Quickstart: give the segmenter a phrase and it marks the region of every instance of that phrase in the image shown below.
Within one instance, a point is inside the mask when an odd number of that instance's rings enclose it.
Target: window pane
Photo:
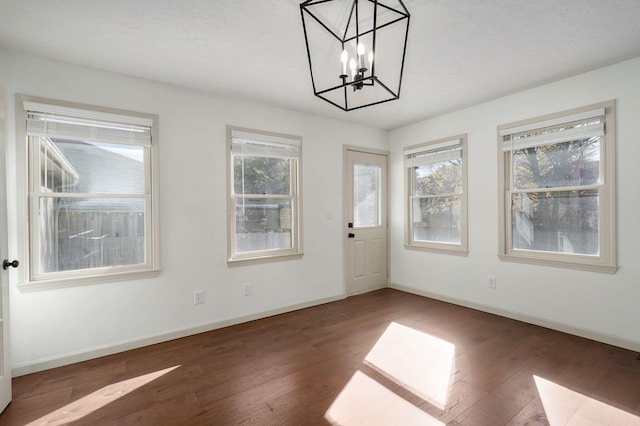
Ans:
[[[261,199],[239,198],[236,201],[236,253],[264,250],[287,249],[292,248],[292,199],[275,199],[271,198]]]
[[[380,198],[381,194],[380,190],[381,182],[381,166],[361,164],[355,164],[353,172],[354,178],[353,196],[354,220],[354,227],[380,226],[380,209],[381,203]]]
[[[554,252],[594,255],[599,255],[599,199],[597,189],[587,191],[571,191],[536,193],[520,193],[512,195],[512,206],[513,248]]]
[[[234,194],[241,194],[291,195],[291,174],[292,162],[296,160],[284,158],[254,157],[237,155],[233,157],[234,171]]]
[[[513,152],[513,171],[514,189],[543,188],[590,185],[600,183],[600,136],[592,138],[522,149]]]
[[[463,172],[462,167],[462,158],[458,159],[422,165],[414,168],[414,195],[431,195],[454,194],[462,193]]]
[[[144,200],[136,198],[73,198],[41,197],[39,205],[39,230],[41,264],[39,269],[41,273],[140,264],[145,263]]]
[[[41,160],[41,187],[57,193],[129,194],[144,194],[145,186],[144,148],[140,146],[118,145],[90,142],[81,142],[52,139],[53,146],[46,142],[44,138],[40,138]]]
[[[412,200],[413,214],[413,237],[414,241],[428,241],[448,243],[461,243],[461,201],[459,197],[435,197],[433,198],[415,198]]]

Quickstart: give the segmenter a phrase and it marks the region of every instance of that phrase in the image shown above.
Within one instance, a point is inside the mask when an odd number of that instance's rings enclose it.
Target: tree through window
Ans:
[[[505,239],[500,254],[517,258],[545,259],[560,265],[596,265],[615,270],[613,223],[613,122],[610,117],[613,113],[613,104],[608,104],[596,108],[579,111],[519,126],[508,126],[500,131],[504,174],[505,214],[504,221]]]
[[[456,254],[466,254],[467,247],[466,176],[466,134],[452,139],[442,140],[406,148],[404,153],[407,172],[408,202],[407,207],[407,247],[450,252]]]
[[[285,256],[301,254],[299,224],[300,220],[299,207],[299,188],[298,181],[300,157],[300,140],[295,138],[233,128],[229,128],[230,148],[230,162],[232,181],[230,187],[230,201],[231,205],[229,225],[229,261],[275,258]]]

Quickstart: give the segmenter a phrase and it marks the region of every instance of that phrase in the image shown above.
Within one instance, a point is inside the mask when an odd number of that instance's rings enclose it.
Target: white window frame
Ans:
[[[615,102],[611,100],[570,110],[499,126],[498,131],[499,203],[499,248],[498,255],[501,260],[515,262],[600,272],[614,273],[617,268],[616,262],[615,161]],[[511,135],[533,132],[556,127],[581,120],[594,119],[602,117],[603,122],[598,131],[604,133],[600,139],[600,183],[578,188],[597,190],[599,203],[599,255],[591,255],[520,249],[513,249],[511,202],[512,189],[511,162],[512,150],[518,147],[510,142]],[[529,137],[535,145],[560,142],[563,136],[561,131],[560,138],[545,135]],[[553,192],[577,187],[553,188]],[[540,141],[532,139],[540,137]]]
[[[405,231],[405,248],[409,249],[464,256],[468,255],[468,202],[467,177],[468,173],[467,160],[467,133],[455,136],[436,140],[416,145],[408,146],[403,149],[405,176],[405,196],[406,200]],[[426,159],[430,156],[436,158],[440,155],[449,155],[446,153],[456,149],[460,150],[462,161],[462,192],[458,194],[441,194],[437,196],[456,196],[460,198],[460,243],[451,243],[435,241],[414,240],[413,217],[413,209],[412,202],[415,197],[415,177],[414,168],[421,158]]]
[[[18,217],[23,219],[18,222],[18,230],[19,250],[23,259],[29,259],[19,267],[18,287],[27,291],[151,277],[160,274],[159,244],[158,185],[157,171],[158,167],[158,116],[156,115],[17,94],[16,99],[16,117],[17,193],[18,201],[17,205]],[[37,217],[39,200],[42,195],[38,187],[40,170],[38,160],[40,153],[39,144],[37,151],[31,148],[31,138],[48,138],[55,126],[44,126],[36,120],[28,120],[34,111],[43,113],[44,121],[57,114],[71,116],[89,123],[94,120],[118,123],[145,128],[145,136],[140,137],[131,132],[131,144],[144,146],[145,179],[144,202],[145,262],[140,264],[49,272],[39,271],[40,242],[38,236],[39,224],[30,218]],[[99,133],[104,130],[87,126],[87,132],[97,138],[101,138],[106,141],[118,139],[118,134]],[[58,123],[59,135],[64,135],[74,131],[73,126],[66,128],[64,123]],[[75,135],[77,141],[87,137],[84,130]],[[93,196],[97,194],[84,194]]]
[[[302,137],[232,126],[226,126],[227,154],[227,218],[227,247],[228,255],[227,262],[229,266],[295,259],[303,256],[302,235],[302,196],[301,191]],[[274,156],[279,157],[284,155],[292,159],[290,190],[290,195],[268,195],[252,194],[249,198],[285,198],[291,200],[292,212],[291,216],[292,226],[292,247],[287,249],[276,249],[236,252],[236,201],[239,196],[234,190],[234,155],[242,155],[243,140],[251,143],[245,146],[258,148],[252,155]]]

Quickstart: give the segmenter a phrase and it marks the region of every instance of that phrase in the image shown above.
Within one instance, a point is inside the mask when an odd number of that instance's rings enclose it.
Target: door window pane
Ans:
[[[353,202],[354,210],[353,215],[354,223],[354,227],[360,227],[381,226],[381,199],[380,201],[381,194],[380,190],[381,184],[381,166],[362,164],[355,164],[353,172],[354,179],[353,186]]]

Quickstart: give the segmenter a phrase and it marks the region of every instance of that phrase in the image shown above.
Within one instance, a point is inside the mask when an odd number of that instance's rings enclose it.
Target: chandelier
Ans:
[[[305,39],[314,94],[320,98],[343,110],[348,111],[399,99],[406,48],[410,15],[402,0],[306,0],[300,4]]]

